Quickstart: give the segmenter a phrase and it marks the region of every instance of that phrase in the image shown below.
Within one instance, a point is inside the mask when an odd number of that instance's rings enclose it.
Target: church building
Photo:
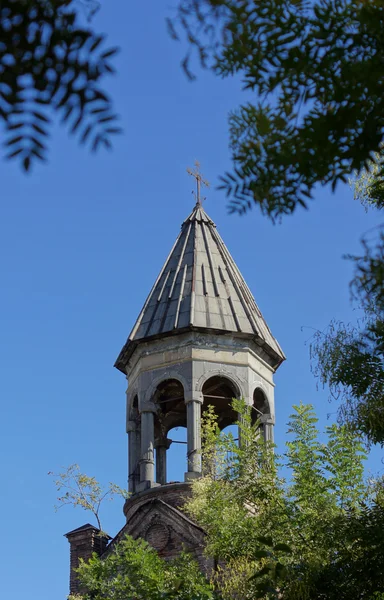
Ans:
[[[204,570],[209,567],[203,553],[205,532],[184,513],[182,507],[191,490],[191,482],[201,474],[201,416],[210,404],[218,415],[218,424],[221,430],[237,421],[237,415],[231,407],[231,398],[242,398],[254,409],[255,419],[259,417],[265,440],[272,440],[275,420],[274,385],[273,375],[286,357],[272,334],[238,268],[218,232],[215,224],[203,209],[200,196],[201,175],[196,169],[193,173],[197,182],[196,205],[182,224],[180,233],[146,300],[133,328],[114,365],[128,380],[126,399],[126,428],[128,435],[128,490],[130,494],[124,505],[125,524],[114,539],[100,537],[96,528],[88,524],[66,534],[70,545],[71,559],[70,592],[74,594],[80,590],[74,570],[80,557],[88,559],[94,551],[101,555],[112,551],[115,544],[126,534],[147,540],[164,558],[173,557],[184,547],[191,549]],[[175,427],[187,427],[185,471],[183,481],[169,481],[167,473],[167,453],[172,441],[167,434]]]

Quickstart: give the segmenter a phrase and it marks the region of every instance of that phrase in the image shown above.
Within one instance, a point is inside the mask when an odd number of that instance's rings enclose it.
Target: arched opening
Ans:
[[[230,435],[237,445],[239,442],[239,435],[238,426],[234,424],[238,421],[238,413],[232,408],[232,402],[234,398],[239,398],[239,391],[231,380],[223,376],[213,376],[204,383],[202,390],[203,396],[202,414],[203,418],[206,411],[211,406],[217,416],[217,424],[221,432],[226,435]],[[222,451],[221,449],[212,456],[209,450],[207,455],[203,453],[202,457],[203,461],[203,471],[207,470],[217,474],[223,469],[227,469],[233,459],[232,452],[226,449],[225,444]]]
[[[170,429],[176,426],[186,426],[186,412],[184,398],[184,390],[182,384],[177,379],[167,379],[158,385],[153,396],[153,401],[158,407],[156,423],[158,431],[156,433],[165,435]]]
[[[171,441],[167,453],[167,483],[181,482],[184,480],[184,476],[187,460],[187,428],[184,426],[176,426],[167,432],[167,439]]]
[[[218,417],[218,425],[221,431],[222,430],[230,425],[233,425],[238,419],[238,414],[232,407],[232,402],[233,398],[239,398],[239,393],[232,381],[225,377],[221,376],[213,376],[204,383],[202,391],[203,395],[203,399],[202,414],[206,410],[208,406],[213,406],[214,410]]]
[[[254,422],[263,415],[268,414],[270,412],[269,408],[269,404],[265,394],[261,388],[256,388],[253,395],[253,407],[254,407],[252,420],[254,424]]]
[[[270,408],[268,400],[265,394],[261,388],[256,388],[253,395],[252,418],[252,424],[254,424],[260,419],[260,429],[262,434],[265,441],[272,441],[272,426],[271,422]]]
[[[155,463],[156,483],[163,485],[170,479],[178,478],[180,458],[186,454],[186,452],[180,452],[179,444],[170,442],[171,439],[178,440],[178,430],[174,436],[175,429],[180,430],[186,430],[187,421],[186,414],[186,408],[184,400],[184,388],[180,381],[176,379],[168,379],[161,382],[157,387],[152,399],[157,408],[154,424],[155,442]],[[172,463],[171,473],[167,474],[168,468]],[[186,440],[186,434],[182,436],[182,441]],[[185,458],[182,467],[185,471]],[[172,437],[169,435],[172,430]]]

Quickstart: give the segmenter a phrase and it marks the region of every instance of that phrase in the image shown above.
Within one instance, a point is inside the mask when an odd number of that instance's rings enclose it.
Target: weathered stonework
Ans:
[[[237,419],[236,415],[229,416],[229,408],[232,397],[243,398],[248,405],[255,407],[255,416],[260,417],[267,439],[273,439],[273,427],[275,420],[274,385],[273,379],[274,369],[265,359],[261,350],[254,340],[238,335],[223,335],[192,331],[155,340],[142,341],[135,349],[125,369],[129,385],[127,392],[127,430],[129,437],[130,458],[129,471],[129,491],[134,494],[166,482],[166,451],[170,443],[166,442],[168,430],[181,425],[188,428],[188,462],[185,476],[186,480],[193,479],[200,471],[199,463],[200,441],[199,424],[200,414],[213,400],[205,391],[210,382],[221,381],[227,388],[226,406],[217,406],[220,427],[224,427]],[[179,386],[179,406],[171,406],[176,396],[168,394],[162,388],[168,382],[176,382]],[[224,393],[214,386],[217,398]],[[167,397],[171,407],[164,412],[163,405],[167,406]],[[257,394],[263,399],[256,402]],[[162,400],[158,404],[160,389]]]
[[[246,399],[252,398],[255,388],[261,388],[266,395],[274,416],[274,384],[273,379],[274,369],[260,356],[260,350],[254,341],[231,335],[220,335],[196,332],[190,332],[176,336],[170,336],[159,340],[144,342],[137,347],[126,367],[129,384],[127,392],[127,420],[130,420],[130,404],[136,395],[139,400],[139,408],[150,402],[158,384],[167,379],[177,379],[183,385],[186,395],[189,391],[200,393],[206,380],[215,375],[222,375],[231,380],[238,390],[239,395]]]
[[[185,503],[192,493],[191,484],[182,482],[178,483],[171,483],[151,489],[141,493],[136,494],[127,500],[124,505],[124,514],[128,524],[134,516],[137,510],[144,504],[156,498],[157,499],[170,506],[179,510],[182,510]]]
[[[114,546],[126,535],[131,535],[134,539],[142,538],[158,551],[159,555],[166,559],[176,558],[183,549],[191,552],[198,562],[203,571],[208,572],[213,568],[213,561],[208,559],[204,555],[204,546],[205,534],[202,528],[188,518],[182,510],[183,505],[191,493],[191,486],[188,482],[164,485],[139,493],[127,500],[124,507],[127,523],[111,542],[103,556],[107,556],[113,550]]]
[[[156,281],[130,334],[114,365],[126,376],[129,383],[126,395],[126,427],[129,447],[128,488],[130,495],[124,506],[126,524],[107,547],[95,547],[95,536],[89,525],[67,534],[71,547],[71,569],[76,566],[80,555],[86,560],[94,550],[106,558],[125,535],[146,539],[166,560],[177,556],[183,548],[190,550],[206,573],[215,566],[203,555],[205,532],[183,512],[183,506],[191,491],[190,481],[201,476],[201,416],[210,404],[218,415],[218,426],[222,429],[237,422],[238,416],[232,406],[232,398],[243,398],[249,407],[254,422],[258,422],[265,439],[272,440],[275,411],[273,374],[286,357],[269,329],[251,293],[211,220],[198,202],[182,226],[181,232]],[[172,441],[168,435],[174,427],[187,427],[186,473],[184,483],[167,483],[167,451]],[[71,592],[79,591],[78,582],[71,571]]]

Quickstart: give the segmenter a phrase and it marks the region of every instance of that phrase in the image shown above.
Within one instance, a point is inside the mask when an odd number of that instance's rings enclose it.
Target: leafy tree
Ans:
[[[189,515],[203,526],[207,534],[206,554],[215,559],[217,567],[208,581],[190,555],[184,553],[175,561],[164,561],[146,542],[128,537],[116,544],[110,553],[102,559],[95,555],[88,563],[81,562],[78,573],[89,593],[82,600],[158,600],[163,599],[194,600],[347,600],[354,598],[381,600],[384,593],[382,574],[384,551],[384,485],[379,479],[366,486],[363,477],[363,463],[365,452],[358,436],[345,426],[333,425],[327,428],[327,440],[323,443],[318,440],[317,420],[312,407],[301,404],[295,407],[288,426],[290,437],[285,455],[278,456],[270,442],[265,443],[259,429],[259,423],[252,424],[250,410],[242,402],[234,401],[234,409],[239,412],[240,448],[233,436],[220,433],[212,411],[205,412],[203,428],[203,461],[208,463],[204,476],[193,483],[193,495],[186,508]],[[287,479],[280,478],[278,468],[285,465]]]
[[[100,509],[105,500],[112,500],[117,495],[124,498],[128,497],[127,492],[114,483],[109,483],[108,487],[104,488],[94,477],[90,477],[80,471],[80,467],[76,464],[72,464],[59,474],[49,472],[48,475],[55,477],[54,483],[57,490],[60,494],[57,500],[59,504],[54,508],[57,510],[64,506],[80,507],[89,512],[93,515],[97,523],[98,529],[102,532],[100,516]]]
[[[234,170],[223,177],[223,186],[230,198],[232,211],[244,212],[255,203],[273,219],[293,212],[298,205],[305,206],[316,185],[331,183],[333,188],[355,169],[359,171],[368,166],[374,152],[379,152],[383,139],[384,99],[381,76],[384,47],[382,34],[384,22],[382,0],[320,0],[312,2],[305,0],[274,0],[270,2],[256,2],[252,0],[179,0],[176,14],[168,22],[170,33],[175,39],[185,34],[190,47],[183,63],[184,69],[192,77],[190,57],[195,49],[202,65],[221,77],[240,75],[245,89],[258,94],[258,100],[246,102],[232,112],[229,118],[229,128]]]
[[[292,484],[290,489],[290,493],[294,501],[300,503],[301,499],[311,497],[321,502],[327,487],[327,482],[324,472],[323,456],[321,452],[321,446],[318,440],[318,431],[316,425],[318,420],[313,411],[312,406],[299,404],[301,406],[294,406],[296,412],[292,415],[288,424],[288,434],[294,434],[293,441],[287,441],[287,465],[292,471]],[[316,510],[316,506],[311,505],[309,510]]]
[[[369,313],[364,320],[356,326],[339,322],[332,322],[325,332],[319,332],[315,334],[311,350],[313,361],[312,367],[315,374],[319,376],[321,382],[329,386],[331,397],[342,401],[338,411],[340,421],[349,424],[366,436],[368,443],[379,443],[384,446],[384,381],[383,358],[383,323],[382,318],[376,318]]]
[[[358,598],[373,599],[376,593],[384,593],[382,574],[384,550],[381,532],[384,520],[381,482],[375,491],[368,488],[363,479],[364,449],[359,437],[346,426],[333,425],[327,428],[326,443],[319,442],[315,415],[311,406],[297,405],[288,425],[290,437],[285,455],[279,457],[258,433],[258,424],[253,426],[246,408],[235,403],[236,410],[243,411],[239,426],[241,439],[247,442],[240,448],[225,435],[218,435],[215,445],[220,453],[224,447],[230,451],[230,461],[219,477],[210,473],[194,483],[194,494],[187,506],[188,513],[203,526],[207,533],[207,554],[216,558],[219,567],[213,578],[223,598],[304,600]],[[284,464],[287,480],[278,476],[278,465]],[[364,569],[369,567],[369,574],[364,575]]]
[[[326,428],[328,439],[328,444],[322,446],[321,451],[327,466],[328,476],[327,483],[329,490],[336,495],[342,508],[353,509],[358,509],[360,500],[364,497],[365,491],[365,486],[363,482],[363,464],[361,458],[364,454],[362,448],[361,443],[357,441],[356,437],[351,428],[345,425],[339,426],[334,424]]]
[[[3,128],[6,157],[19,159],[24,169],[29,170],[34,160],[46,160],[48,136],[53,116],[57,116],[68,126],[70,133],[76,133],[81,143],[87,143],[94,151],[101,146],[110,148],[112,135],[119,131],[109,98],[101,86],[101,81],[106,74],[114,72],[109,60],[116,52],[116,48],[103,48],[104,36],[80,25],[76,9],[76,3],[71,0],[5,0],[0,7],[1,40],[0,45],[0,118]],[[92,12],[95,8],[95,0],[84,0],[83,4]]]
[[[143,540],[134,540],[128,536],[117,544],[113,551],[103,561],[95,555],[87,564],[82,560],[78,573],[83,583],[90,592],[83,599],[103,600],[213,600],[218,597],[214,594],[213,587],[200,571],[196,562],[187,554],[182,554],[178,559],[171,561],[166,561],[158,556],[157,552]]]

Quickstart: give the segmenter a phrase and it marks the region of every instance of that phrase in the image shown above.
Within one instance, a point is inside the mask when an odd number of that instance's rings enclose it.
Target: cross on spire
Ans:
[[[197,190],[196,192],[192,192],[195,196],[197,205],[201,206],[205,198],[201,198],[201,183],[207,187],[210,185],[208,181],[203,178],[200,169],[200,164],[196,159],[195,164],[195,169],[187,168],[187,173],[192,176],[196,179]]]

